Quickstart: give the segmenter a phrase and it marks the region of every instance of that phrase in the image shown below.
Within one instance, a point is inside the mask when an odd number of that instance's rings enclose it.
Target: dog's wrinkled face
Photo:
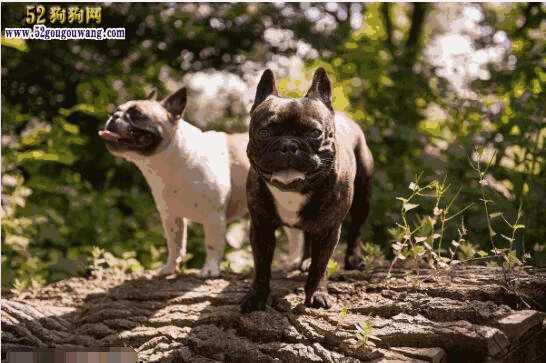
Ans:
[[[250,138],[247,151],[251,164],[262,176],[269,183],[283,190],[299,191],[321,179],[332,169],[335,156],[335,133],[334,114],[331,104],[331,88],[329,80],[324,69],[319,68],[315,73],[312,85],[304,98],[296,99],[279,97],[276,89],[273,73],[269,70],[265,71],[259,83],[254,104],[251,110],[251,117],[249,133]]]
[[[186,89],[183,87],[162,101],[155,100],[155,92],[149,95],[148,99],[130,101],[118,106],[106,123],[104,130],[99,131],[99,136],[105,140],[108,150],[114,154],[132,160],[140,157],[153,155],[166,147],[173,137],[177,121],[183,112],[186,102]]]

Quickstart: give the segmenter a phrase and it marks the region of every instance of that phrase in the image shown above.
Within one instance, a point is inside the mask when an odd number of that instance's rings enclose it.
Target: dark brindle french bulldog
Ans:
[[[270,290],[271,265],[275,246],[275,229],[283,225],[293,232],[288,235],[293,240],[303,238],[308,246],[311,259],[305,291],[305,302],[307,306],[329,308],[331,303],[325,290],[317,291],[324,275],[327,264],[340,237],[342,222],[349,211],[352,221],[349,233],[346,267],[351,268],[360,261],[357,239],[361,227],[368,216],[373,160],[362,131],[355,122],[334,112],[331,103],[331,85],[325,70],[320,68],[315,72],[311,88],[303,99],[284,98],[278,95],[272,70],[265,70],[259,83],[252,108],[247,152],[251,165],[247,182],[247,197],[251,219],[250,239],[254,258],[255,275],[252,288],[242,301],[241,310],[245,312],[264,309]]]

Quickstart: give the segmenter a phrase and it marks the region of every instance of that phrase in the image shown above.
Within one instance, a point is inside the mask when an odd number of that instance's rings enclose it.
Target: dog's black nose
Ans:
[[[279,148],[281,153],[286,154],[297,154],[299,149],[298,145],[295,141],[291,140],[283,140],[281,143],[280,148]]]
[[[105,128],[107,130],[113,132],[118,132],[118,127],[117,122],[116,122],[118,118],[114,116],[112,116],[107,122]]]
[[[110,117],[105,126],[106,130],[117,134],[125,136],[129,134],[130,132],[131,127],[129,123],[128,123],[122,118],[119,115],[115,114]]]

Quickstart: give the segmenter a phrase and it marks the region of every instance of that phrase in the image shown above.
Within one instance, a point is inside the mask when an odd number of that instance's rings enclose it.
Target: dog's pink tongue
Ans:
[[[284,170],[278,171],[272,174],[272,180],[275,180],[284,184],[287,185],[295,181],[300,180],[304,180],[306,175],[302,172],[294,169],[288,169]]]
[[[110,131],[106,130],[100,130],[98,133],[100,137],[106,140],[111,141],[115,141],[119,139],[120,137],[119,135]]]

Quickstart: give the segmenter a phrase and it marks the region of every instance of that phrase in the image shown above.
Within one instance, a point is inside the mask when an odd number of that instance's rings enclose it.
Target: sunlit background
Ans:
[[[98,262],[130,270],[160,267],[167,254],[160,221],[144,179],[134,166],[112,157],[96,134],[117,104],[144,96],[155,87],[164,96],[183,84],[190,89],[185,119],[205,129],[245,131],[258,77],[266,67],[274,69],[282,95],[303,96],[315,67],[325,66],[334,84],[334,107],[356,119],[364,130],[376,162],[372,212],[361,238],[368,257],[422,256],[427,250],[390,247],[404,239],[404,215],[411,228],[430,235],[426,241],[436,253],[464,262],[545,264],[546,204],[544,88],[546,79],[544,59],[545,6],[541,4],[344,4],[328,3],[298,4],[185,4],[102,4],[102,27],[126,27],[126,40],[92,41],[44,41],[2,40],[2,286],[18,289],[89,272],[90,265]],[[202,228],[194,223],[190,230],[188,267],[200,267],[203,261]],[[423,196],[418,203],[403,202],[417,186],[424,186],[433,181],[449,187],[440,200]],[[2,4],[2,28],[23,26],[24,4]],[[228,246],[229,256],[249,256],[244,222],[233,232],[244,246],[241,253]],[[449,215],[458,214],[444,225],[443,245],[436,236],[442,213],[453,199]],[[489,258],[505,248],[501,258]]]

